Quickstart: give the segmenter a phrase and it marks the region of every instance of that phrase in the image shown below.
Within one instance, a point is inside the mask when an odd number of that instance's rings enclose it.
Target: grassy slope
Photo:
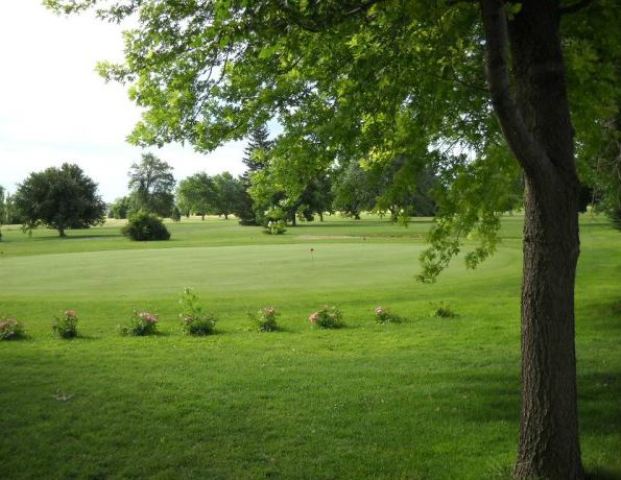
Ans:
[[[131,243],[118,235],[118,225],[70,233],[72,239],[58,239],[49,231],[36,232],[31,239],[5,226],[0,258],[0,310],[24,320],[32,338],[23,342],[0,342],[0,406],[0,478],[341,478],[474,479],[503,477],[513,461],[518,427],[519,395],[519,350],[520,220],[514,217],[505,221],[505,240],[497,255],[477,272],[466,271],[459,262],[433,286],[414,282],[422,236],[429,222],[415,222],[408,230],[371,219],[356,223],[337,219],[289,230],[285,236],[270,237],[253,228],[214,219],[171,225],[174,241],[148,244]],[[603,468],[621,475],[621,360],[618,348],[621,332],[619,236],[596,218],[583,218],[583,239],[577,293],[579,377],[584,461],[591,470]],[[178,294],[184,286],[193,286],[207,305],[220,316],[219,335],[203,339],[182,337],[176,319]],[[151,338],[120,338],[114,329],[136,307],[160,312],[162,336]],[[331,332],[309,330],[305,317],[324,302],[341,306],[349,328]],[[78,309],[84,338],[64,343],[50,336],[52,315],[68,307]],[[285,331],[273,334],[254,333],[246,314],[268,303],[280,308]],[[380,303],[409,318],[405,324],[380,327],[373,322],[372,308]],[[437,302],[446,302],[461,315],[453,319],[436,319],[429,315]]]

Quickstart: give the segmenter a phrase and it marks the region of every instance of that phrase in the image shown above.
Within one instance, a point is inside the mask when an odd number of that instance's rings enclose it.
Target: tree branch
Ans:
[[[594,2],[592,0],[579,0],[574,3],[563,7],[559,7],[559,14],[563,15],[565,14],[569,14],[577,12],[582,9],[587,7]]]
[[[318,16],[307,15],[288,4],[288,0],[279,0],[278,3],[280,7],[290,18],[295,24],[305,30],[316,33],[323,31],[344,21],[349,17],[366,11],[376,4],[386,0],[367,0],[347,10],[340,12],[335,12],[331,15],[322,17]]]
[[[528,129],[511,90],[508,66],[508,36],[506,15],[503,0],[480,0],[482,14],[486,40],[486,61],[488,85],[493,105],[502,130],[511,150],[527,174],[534,177],[540,176],[542,172],[551,170],[552,164],[546,152]]]

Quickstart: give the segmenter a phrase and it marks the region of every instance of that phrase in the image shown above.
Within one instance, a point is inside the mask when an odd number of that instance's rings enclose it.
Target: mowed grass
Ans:
[[[506,479],[515,456],[519,423],[519,380],[520,358],[519,307],[521,256],[521,218],[508,216],[503,225],[505,239],[495,256],[476,271],[467,271],[459,259],[433,286],[416,283],[417,259],[430,220],[417,220],[406,229],[372,217],[356,222],[333,217],[324,222],[290,228],[284,236],[267,236],[258,228],[238,226],[234,220],[192,220],[170,225],[173,237],[170,242],[134,243],[120,236],[118,223],[70,233],[70,239],[57,239],[54,232],[41,229],[28,238],[15,227],[5,227],[0,252],[0,311],[24,321],[30,337],[24,341],[0,342],[0,478],[319,479]],[[621,233],[611,230],[603,218],[586,216],[582,220],[582,247],[577,286],[577,338],[582,445],[584,462],[590,471],[611,478],[621,477]],[[219,316],[218,334],[204,339],[183,336],[178,321],[178,297],[184,287],[193,287],[208,308]],[[161,335],[143,338],[119,337],[115,329],[137,308],[159,313]],[[323,304],[336,304],[344,313],[347,328],[334,331],[311,330],[306,317]],[[65,342],[51,336],[52,315],[73,307],[79,312],[81,338]],[[247,314],[272,304],[281,311],[282,332],[256,333]],[[380,326],[374,322],[373,307],[383,304],[407,319],[403,324]],[[459,314],[454,318],[435,318],[431,313],[443,302]]]

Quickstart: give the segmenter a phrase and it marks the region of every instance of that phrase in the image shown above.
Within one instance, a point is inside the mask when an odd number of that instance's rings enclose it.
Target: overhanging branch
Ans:
[[[278,4],[283,12],[284,11],[295,24],[305,30],[313,32],[320,32],[339,24],[347,19],[347,18],[366,11],[374,5],[382,2],[386,0],[368,0],[360,2],[358,5],[351,6],[340,12],[333,12],[329,15],[307,15],[289,4],[288,0],[278,0]]]

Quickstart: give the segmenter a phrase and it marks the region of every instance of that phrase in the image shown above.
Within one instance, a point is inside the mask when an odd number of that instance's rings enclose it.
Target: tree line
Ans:
[[[97,184],[85,174],[78,165],[64,164],[59,168],[53,167],[31,174],[11,196],[0,187],[0,224],[22,224],[26,232],[42,224],[56,230],[64,237],[66,229],[83,228],[103,223],[106,217],[124,219],[141,210],[178,221],[181,216],[199,215],[204,219],[206,215],[236,216],[242,225],[264,225],[271,221],[283,221],[294,226],[298,220],[313,221],[316,216],[323,220],[323,214],[339,212],[358,220],[363,211],[375,211],[394,220],[412,216],[433,216],[437,208],[433,192],[441,186],[440,176],[430,169],[416,171],[412,168],[414,164],[405,157],[397,157],[383,168],[363,169],[359,163],[334,166],[303,181],[299,189],[291,189],[282,181],[295,175],[290,169],[283,173],[270,159],[272,146],[266,126],[262,126],[252,131],[243,161],[248,170],[237,178],[227,171],[213,176],[204,173],[196,173],[176,183],[171,165],[150,153],[143,154],[140,162],[132,164],[128,174],[128,193],[107,206],[98,194]]]

